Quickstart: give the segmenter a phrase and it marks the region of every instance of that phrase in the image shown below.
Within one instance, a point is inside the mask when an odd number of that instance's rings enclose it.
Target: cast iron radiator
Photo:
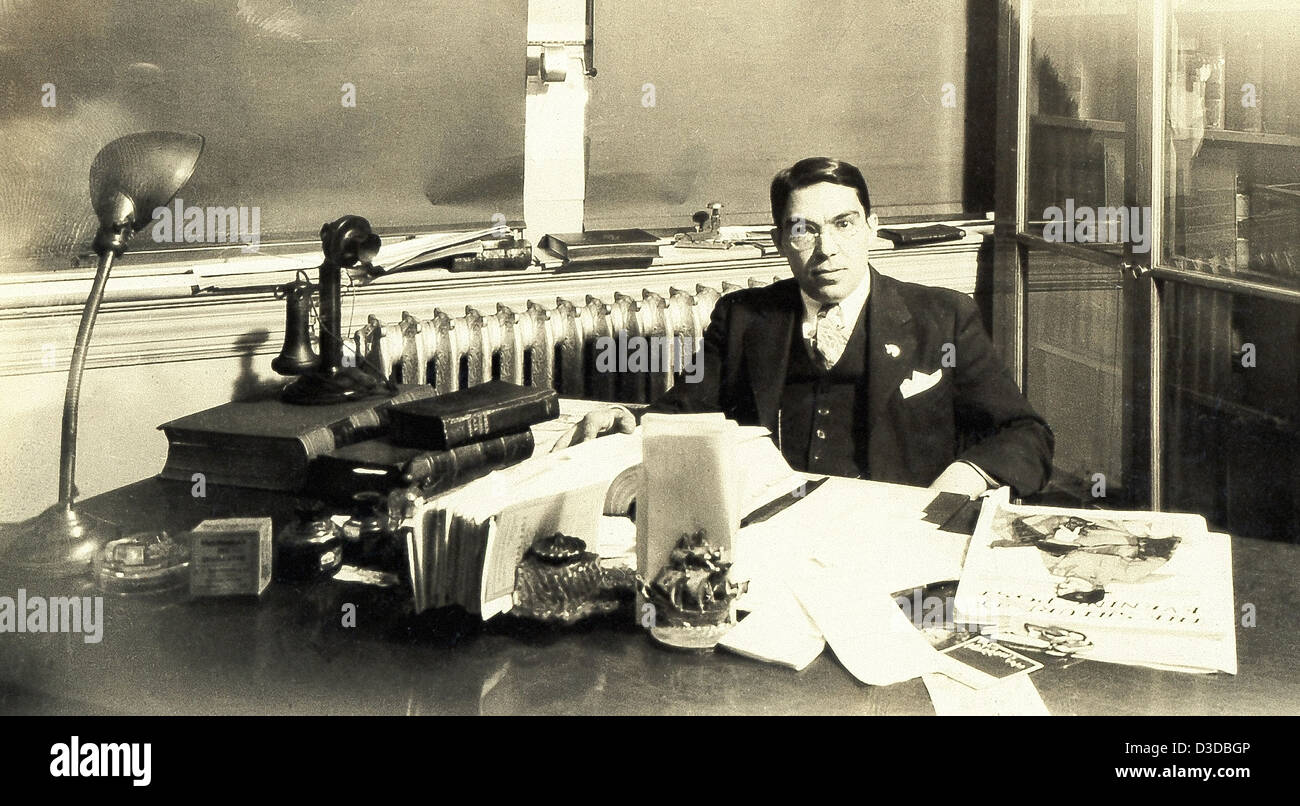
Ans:
[[[521,312],[498,303],[494,313],[486,314],[468,305],[463,316],[450,316],[435,307],[432,317],[424,320],[404,311],[399,323],[385,324],[373,315],[354,335],[353,346],[371,365],[382,369],[394,382],[431,384],[442,394],[493,379],[551,388],[568,397],[636,403],[649,402],[667,390],[691,365],[680,358],[682,348],[689,354],[699,343],[718,297],[743,287],[724,281],[720,290],[697,284],[694,295],[673,287],[666,296],[644,289],[640,298],[615,292],[612,303],[587,295],[584,305],[559,297],[551,309],[530,300]],[[598,341],[604,337],[629,346],[642,339],[655,357],[649,369],[627,369],[626,362],[611,372],[607,355],[597,368]],[[767,281],[749,278],[748,287],[767,285]],[[600,342],[608,350],[611,342]],[[627,355],[626,348],[614,351]]]

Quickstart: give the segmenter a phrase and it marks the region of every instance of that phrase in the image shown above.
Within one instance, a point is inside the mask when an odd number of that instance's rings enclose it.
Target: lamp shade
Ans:
[[[100,224],[100,234],[95,243],[96,251],[102,254],[106,248],[120,254],[130,236],[147,225],[154,209],[167,204],[191,176],[204,146],[204,137],[191,133],[151,131],[126,135],[107,144],[95,157],[90,170],[90,191],[92,206]]]

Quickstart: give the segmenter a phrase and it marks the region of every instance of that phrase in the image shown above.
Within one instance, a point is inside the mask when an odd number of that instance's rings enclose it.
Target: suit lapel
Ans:
[[[786,377],[790,350],[796,321],[802,317],[802,304],[796,281],[791,279],[777,283],[771,287],[776,295],[772,305],[764,306],[758,313],[757,320],[744,331],[743,352],[760,424],[770,428],[776,428],[778,411]]]
[[[896,435],[889,429],[888,404],[902,382],[916,366],[916,336],[910,324],[912,316],[893,279],[881,275],[872,267],[870,293],[867,304],[869,315],[867,339],[868,409],[871,426],[871,459],[874,468],[886,443],[896,440]],[[756,321],[744,329],[743,351],[760,424],[774,429],[786,377],[790,350],[796,323],[802,316],[802,303],[797,284],[791,279],[773,285],[774,300],[756,312]]]
[[[889,401],[916,365],[916,339],[913,328],[908,326],[912,316],[893,279],[881,276],[873,267],[870,272],[872,282],[868,304],[870,314],[867,353],[868,391],[868,411],[871,423],[872,447],[887,436],[887,410]],[[874,468],[877,456],[870,457]]]

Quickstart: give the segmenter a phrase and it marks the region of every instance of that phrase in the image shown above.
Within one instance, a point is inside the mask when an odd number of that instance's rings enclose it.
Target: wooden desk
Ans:
[[[0,634],[0,713],[96,714],[931,714],[930,700],[920,679],[884,688],[861,685],[827,652],[801,673],[721,652],[700,655],[676,653],[655,645],[626,615],[555,630],[504,617],[485,625],[450,613],[408,616],[407,591],[333,582],[300,588],[274,583],[259,601],[189,601],[105,598],[103,642],[87,645],[80,634]],[[1233,540],[1237,608],[1254,604],[1258,627],[1238,629],[1238,676],[1181,674],[1090,662],[1036,672],[1033,678],[1053,714],[1300,714],[1300,600],[1296,570],[1300,565],[1300,546],[1252,540]],[[290,500],[277,494],[209,487],[207,499],[193,499],[188,484],[149,479],[85,501],[86,510],[121,523],[124,528],[183,530],[208,517],[272,514],[278,525],[289,515]],[[0,594],[92,595],[89,582],[50,585],[22,579],[10,569],[0,569]],[[357,605],[356,627],[341,626],[343,604]]]

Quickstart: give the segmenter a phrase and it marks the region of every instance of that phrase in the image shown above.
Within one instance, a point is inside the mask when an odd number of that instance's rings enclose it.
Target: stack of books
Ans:
[[[437,397],[427,397],[390,408],[387,433],[330,450],[312,461],[306,485],[316,497],[347,502],[358,491],[386,492],[398,486],[417,486],[424,495],[441,492],[531,457],[535,441],[530,426],[559,416],[559,400],[555,390],[524,387],[502,381],[493,381]]]
[[[378,436],[386,431],[388,413],[396,406],[434,396],[434,388],[424,385],[401,385],[396,396],[320,406],[295,405],[282,402],[277,392],[248,400],[231,402],[159,425],[169,440],[168,457],[160,475],[164,478],[192,482],[197,473],[208,483],[281,491],[297,491],[303,488],[311,461],[342,447]]]

